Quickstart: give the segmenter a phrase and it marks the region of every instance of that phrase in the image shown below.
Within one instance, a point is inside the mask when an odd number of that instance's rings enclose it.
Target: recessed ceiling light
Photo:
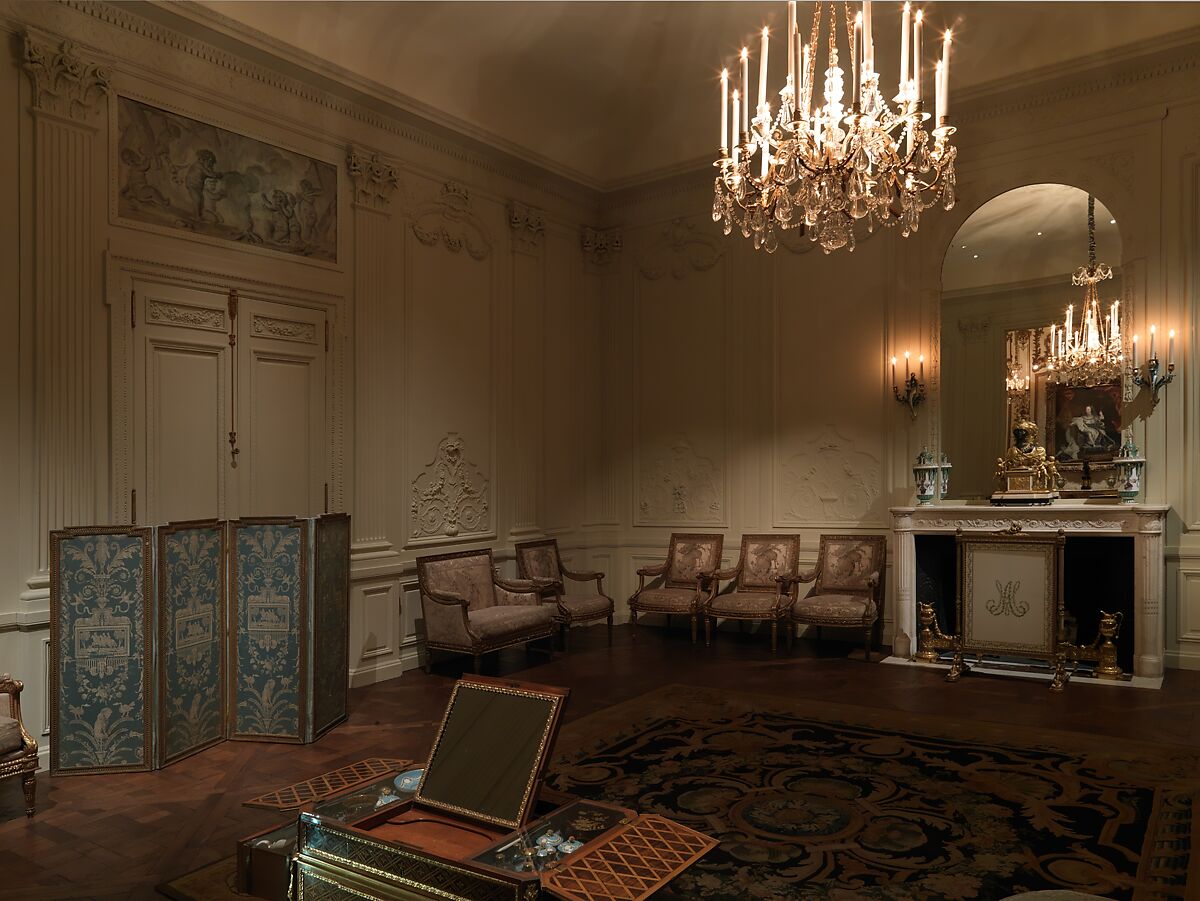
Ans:
[[[1038,237],[1043,235],[1043,232],[1039,231],[1036,233]]]
[[[961,244],[961,249],[966,249],[967,245],[963,244],[962,246]]]
[[[979,255],[978,254],[974,254],[973,257],[973,259],[978,259]]]
[[[1111,219],[1109,224],[1115,225],[1116,223],[1116,222],[1115,218]]]

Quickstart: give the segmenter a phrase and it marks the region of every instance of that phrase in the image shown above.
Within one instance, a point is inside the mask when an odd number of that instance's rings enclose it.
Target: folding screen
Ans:
[[[57,774],[142,770],[164,766],[226,738],[309,743],[346,717],[348,692],[348,616],[350,519],[343,513],[308,519],[280,518],[182,522],[156,528],[94,527],[51,532],[51,771]]]
[[[94,773],[151,769],[152,762],[151,677],[153,670],[151,587],[153,561],[150,530],[119,527],[96,527],[55,532],[50,535],[51,565],[51,774]]]
[[[225,525],[218,520],[171,524],[157,529],[159,693],[157,763],[160,767],[225,739],[225,666],[222,636],[225,608]]]

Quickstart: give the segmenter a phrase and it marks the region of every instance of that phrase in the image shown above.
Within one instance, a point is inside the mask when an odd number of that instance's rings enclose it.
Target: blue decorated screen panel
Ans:
[[[306,739],[308,580],[308,523],[303,520],[241,520],[232,525],[233,593],[232,628],[230,633],[232,677],[231,686],[231,737],[302,741]]]
[[[51,534],[51,705],[51,773],[58,774],[141,770],[151,768],[150,676],[152,669],[150,585],[152,560],[149,529],[69,529]]]
[[[158,607],[160,670],[159,729],[159,765],[166,764],[225,738],[225,683],[222,632],[225,606],[224,565],[225,524],[213,521],[162,526],[158,535]]]

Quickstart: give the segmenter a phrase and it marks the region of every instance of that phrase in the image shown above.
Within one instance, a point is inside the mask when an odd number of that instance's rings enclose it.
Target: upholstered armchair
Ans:
[[[35,812],[36,774],[38,767],[38,745],[25,729],[21,715],[20,696],[24,684],[5,673],[0,679],[0,693],[9,695],[9,715],[0,714],[0,779],[21,775],[27,816],[32,818]]]
[[[542,604],[539,592],[533,582],[505,580],[496,575],[491,549],[419,557],[417,561],[418,581],[425,623],[427,656],[425,671],[430,671],[433,649],[473,655],[475,673],[479,671],[481,656],[485,653],[542,638],[552,639],[556,629],[555,608]]]
[[[672,533],[666,561],[659,565],[638,569],[639,586],[628,602],[635,635],[638,613],[686,614],[690,617],[693,644],[698,638],[698,616],[715,590],[715,582],[708,576],[719,567],[723,545],[723,535],[715,534]],[[653,579],[649,587],[645,584],[648,577]]]
[[[796,625],[809,625],[865,629],[865,657],[870,661],[874,634],[882,606],[886,553],[886,536],[821,535],[817,564],[812,570],[798,575],[800,583],[815,582],[806,596],[798,599],[792,604],[788,637],[789,651]]]
[[[575,572],[567,569],[562,563],[556,538],[519,543],[515,546],[518,571],[521,578],[535,583],[543,602],[555,604],[556,616],[563,639],[563,650],[569,649],[569,632],[571,625],[606,618],[610,645],[612,640],[614,601],[602,591],[604,574],[599,572]],[[565,580],[595,583],[594,590],[578,594],[566,594]]]
[[[703,608],[706,646],[710,644],[712,632],[719,618],[770,623],[771,653],[777,650],[779,625],[789,613],[798,591],[795,578],[798,559],[798,536],[775,534],[743,535],[738,563],[731,569],[708,574],[715,584],[732,579],[725,590],[711,596]]]

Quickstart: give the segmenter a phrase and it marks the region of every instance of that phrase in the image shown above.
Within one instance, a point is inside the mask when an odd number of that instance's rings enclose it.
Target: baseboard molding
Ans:
[[[414,668],[416,664],[407,665],[403,655],[396,659],[390,660],[375,667],[358,669],[350,673],[350,688],[356,688],[376,684],[400,677],[405,670]]]
[[[1170,668],[1190,670],[1200,670],[1200,653],[1173,651],[1167,650],[1164,655],[1164,664],[1166,668]]]

